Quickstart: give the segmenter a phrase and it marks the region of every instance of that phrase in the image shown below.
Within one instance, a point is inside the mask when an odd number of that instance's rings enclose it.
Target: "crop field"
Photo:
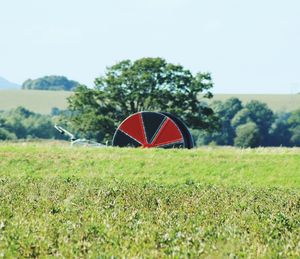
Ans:
[[[293,111],[300,108],[300,94],[216,94],[213,99],[214,100],[219,100],[223,101],[231,97],[235,97],[240,99],[244,104],[252,100],[257,100],[265,103],[274,111]]]
[[[22,106],[32,111],[44,114],[49,114],[52,108],[56,107],[60,109],[67,109],[67,99],[73,92],[61,91],[49,91],[27,90],[0,90],[0,110],[6,110]],[[269,107],[275,111],[292,111],[300,108],[300,94],[232,94],[216,94],[212,100],[219,100],[223,101],[231,97],[236,97],[240,99],[244,104],[252,100],[258,100],[267,103]]]
[[[56,107],[60,109],[67,109],[67,99],[71,94],[71,92],[63,91],[53,91],[31,90],[0,90],[0,110],[7,110],[15,108],[22,106],[34,112],[45,114],[50,114],[52,108]]]
[[[43,143],[0,143],[0,257],[126,257],[203,257],[207,258],[226,257],[300,257],[300,149],[274,148],[243,149],[209,147],[190,150],[137,149],[115,148],[72,148],[61,142],[47,142]]]

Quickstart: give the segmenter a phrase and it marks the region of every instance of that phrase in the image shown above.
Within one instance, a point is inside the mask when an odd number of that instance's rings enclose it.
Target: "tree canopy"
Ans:
[[[241,147],[249,147],[254,148],[252,147],[257,147],[259,144],[260,139],[259,130],[257,126],[254,122],[248,122],[248,123],[241,125],[239,125],[236,129],[236,136],[234,140],[235,147],[236,146]]]
[[[299,145],[298,142],[300,134],[298,134],[299,130],[298,125],[300,126],[299,119],[300,113],[294,112],[292,117],[290,113],[274,113],[266,104],[259,101],[253,100],[243,105],[240,100],[236,98],[231,98],[225,101],[214,101],[211,105],[215,112],[215,115],[219,118],[220,128],[218,131],[212,133],[201,132],[194,130],[192,132],[198,145],[216,144],[217,145],[233,145],[241,147],[274,146],[288,146]]]
[[[107,68],[105,75],[95,79],[95,89],[89,89],[84,86],[79,87],[69,99],[69,108],[72,112],[71,120],[74,128],[85,132],[99,141],[105,138],[111,138],[116,126],[124,119],[131,114],[140,111],[162,111],[171,113],[181,117],[190,127],[209,130],[215,127],[216,123],[216,118],[212,110],[202,101],[206,98],[211,98],[213,94],[209,91],[213,86],[212,79],[210,73],[198,73],[194,75],[187,69],[181,66],[168,63],[163,58],[143,58],[133,62],[129,60],[125,60]]]
[[[76,89],[79,85],[79,83],[75,81],[67,79],[65,76],[45,76],[40,78],[32,80],[30,79],[26,80],[22,85],[22,89],[33,90],[57,90],[72,91]]]
[[[230,98],[224,102],[220,101],[216,101],[212,102],[211,107],[214,111],[215,115],[218,119],[217,123],[218,127],[216,131],[212,132],[202,132],[201,140],[203,141],[197,143],[200,144],[214,143],[217,145],[233,145],[235,134],[235,130],[231,123],[232,118],[243,108],[242,103],[239,99],[235,98]],[[199,136],[196,131],[192,132]]]
[[[26,139],[35,138],[45,139],[58,138],[62,138],[54,128],[54,124],[53,119],[55,118],[48,115],[43,115],[32,112],[23,107],[19,107],[6,111],[0,112],[0,140]]]
[[[300,109],[297,110],[291,113],[291,115],[288,119],[288,123],[290,128],[291,134],[291,143],[294,145],[300,146]]]

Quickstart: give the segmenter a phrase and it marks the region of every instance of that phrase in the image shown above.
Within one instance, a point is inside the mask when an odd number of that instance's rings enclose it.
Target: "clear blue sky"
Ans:
[[[28,78],[35,78],[45,75],[65,75],[70,78],[91,86],[95,77],[104,73],[106,67],[124,59],[137,59],[143,57],[164,57],[168,62],[178,63],[194,72],[203,71],[211,72],[215,83],[214,92],[219,93],[289,93],[300,92],[300,0],[123,0],[0,0],[0,76],[20,84]]]

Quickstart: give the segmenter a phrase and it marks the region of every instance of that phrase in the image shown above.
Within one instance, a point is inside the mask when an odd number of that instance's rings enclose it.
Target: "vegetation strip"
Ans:
[[[300,212],[299,149],[264,149],[244,150],[228,148],[218,149],[212,148],[189,150],[123,149],[74,149],[63,147],[58,142],[45,144],[0,144],[0,254],[5,257],[45,257],[49,256],[80,257],[114,256],[127,257],[203,256],[218,257],[241,257],[246,255],[250,257],[296,257],[300,255]]]

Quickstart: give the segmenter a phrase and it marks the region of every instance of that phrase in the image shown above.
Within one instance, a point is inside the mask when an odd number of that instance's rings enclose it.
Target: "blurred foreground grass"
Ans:
[[[191,150],[131,149],[106,148],[100,149],[81,148],[75,149],[57,143],[0,144],[0,257],[51,257],[55,256],[72,257],[96,257],[100,256],[137,257],[191,256],[216,257],[300,257],[300,149],[268,148],[242,150],[231,148],[203,148]]]

